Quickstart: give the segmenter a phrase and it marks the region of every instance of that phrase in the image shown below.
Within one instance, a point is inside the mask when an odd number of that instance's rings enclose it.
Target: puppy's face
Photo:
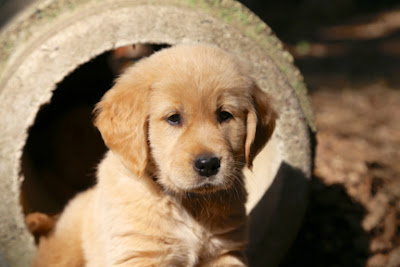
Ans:
[[[167,78],[154,84],[150,97],[149,140],[152,156],[158,168],[157,179],[166,188],[174,191],[192,192],[199,193],[207,191],[229,188],[238,176],[238,171],[244,166],[244,146],[245,142],[247,110],[251,103],[246,92],[240,87],[226,87],[222,84],[196,84],[192,82],[193,75],[185,77],[181,76],[179,80]]]
[[[121,156],[122,161],[137,175],[141,176],[147,172],[151,172],[166,190],[177,193],[205,193],[229,188],[240,179],[240,171],[246,163],[250,166],[253,158],[268,140],[274,128],[275,114],[270,107],[269,99],[254,83],[237,61],[224,52],[214,47],[201,45],[197,46],[180,46],[164,50],[136,65],[123,76],[98,105],[96,124],[109,148]]]

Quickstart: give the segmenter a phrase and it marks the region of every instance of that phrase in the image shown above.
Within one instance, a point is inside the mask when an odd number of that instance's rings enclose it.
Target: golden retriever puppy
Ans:
[[[251,167],[253,158],[265,144],[273,132],[276,115],[271,106],[269,97],[259,89],[244,67],[232,56],[216,47],[207,45],[179,45],[158,52],[129,68],[117,81],[114,87],[107,92],[95,110],[95,124],[110,150],[98,167],[98,182],[95,187],[77,196],[68,204],[51,234],[41,238],[34,264],[36,266],[196,266],[247,266],[244,251],[247,237],[245,204],[246,200],[242,170],[246,166]]]

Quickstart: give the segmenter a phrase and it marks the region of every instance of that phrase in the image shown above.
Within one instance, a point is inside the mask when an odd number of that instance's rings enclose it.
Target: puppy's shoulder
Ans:
[[[80,225],[85,218],[87,219],[88,215],[90,211],[93,200],[93,195],[96,189],[95,187],[94,187],[76,195],[66,206],[57,223],[56,228],[67,229],[76,229],[78,225]]]
[[[98,166],[97,175],[98,182],[109,177],[124,176],[128,176],[132,175],[131,173],[126,166],[122,163],[122,159],[116,154],[109,150],[105,155],[103,159]]]

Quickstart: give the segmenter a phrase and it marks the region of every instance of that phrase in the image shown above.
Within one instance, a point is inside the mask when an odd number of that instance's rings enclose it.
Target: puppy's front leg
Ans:
[[[203,267],[244,267],[248,266],[247,263],[244,253],[239,252],[235,253],[234,252],[230,253],[224,254],[201,265]]]

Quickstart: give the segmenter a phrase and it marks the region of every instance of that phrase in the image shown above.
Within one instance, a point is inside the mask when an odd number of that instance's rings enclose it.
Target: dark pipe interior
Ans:
[[[49,104],[44,105],[38,113],[34,124],[29,131],[29,136],[23,153],[22,168],[25,179],[23,185],[24,208],[26,212],[38,211],[48,213],[58,213],[66,203],[74,194],[87,188],[94,184],[95,180],[96,165],[105,151],[105,147],[99,133],[92,123],[92,110],[103,94],[111,87],[114,76],[107,62],[111,53],[105,53],[78,68],[64,79],[57,87]]]
[[[43,105],[38,113],[34,124],[29,131],[29,135],[23,152],[22,163],[22,172],[25,178],[22,188],[22,202],[25,213],[39,211],[45,213],[56,213],[60,212],[68,200],[77,193],[86,189],[95,184],[96,166],[100,161],[106,149],[99,133],[92,123],[92,111],[95,105],[107,90],[111,88],[115,77],[130,64],[149,53],[132,56],[132,51],[117,49],[105,53],[82,65],[64,79],[56,88],[49,104]],[[152,51],[156,51],[166,46],[164,45],[149,45]]]

